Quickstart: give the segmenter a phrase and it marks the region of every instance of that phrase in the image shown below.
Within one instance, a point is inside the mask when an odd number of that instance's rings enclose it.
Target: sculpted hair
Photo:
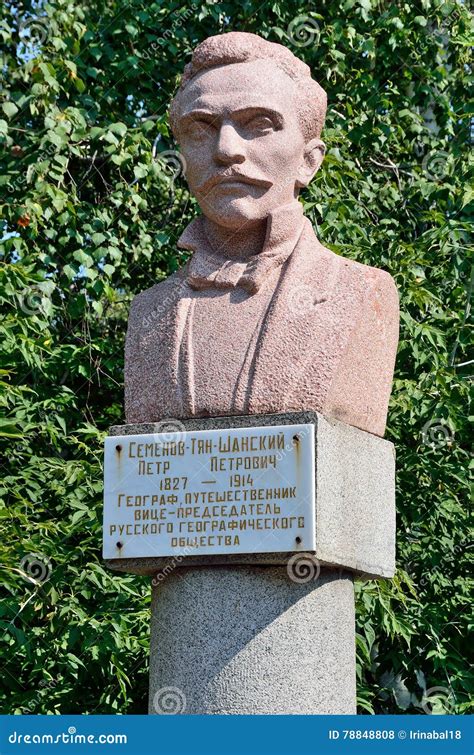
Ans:
[[[178,92],[172,101],[169,114],[171,128],[177,141],[179,140],[180,95],[192,79],[204,70],[219,66],[257,60],[270,60],[296,82],[299,91],[298,104],[298,112],[303,133],[306,139],[319,138],[324,124],[327,105],[327,97],[325,91],[311,76],[310,68],[285,47],[279,44],[270,42],[254,34],[242,32],[230,32],[225,34],[209,37],[195,48],[190,63],[186,65]]]

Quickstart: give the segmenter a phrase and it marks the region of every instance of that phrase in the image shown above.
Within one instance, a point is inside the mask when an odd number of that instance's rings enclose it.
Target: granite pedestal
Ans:
[[[354,577],[375,578],[394,575],[395,538],[394,451],[391,442],[312,412],[226,417],[184,420],[185,431],[311,423],[315,426],[316,546],[311,552],[289,553],[242,554],[105,560],[110,569],[152,575],[153,587],[150,656],[149,713],[234,714],[352,714],[356,712]],[[109,433],[114,436],[156,432],[154,424],[114,426]]]

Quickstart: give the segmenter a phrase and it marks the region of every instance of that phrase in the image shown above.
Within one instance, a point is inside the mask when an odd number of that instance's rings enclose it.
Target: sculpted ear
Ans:
[[[324,158],[325,150],[325,145],[322,140],[315,138],[306,144],[304,149],[303,160],[298,170],[296,180],[296,188],[303,188],[308,185],[320,167]]]

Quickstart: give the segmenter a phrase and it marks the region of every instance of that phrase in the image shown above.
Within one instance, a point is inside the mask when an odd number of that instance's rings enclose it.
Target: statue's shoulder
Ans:
[[[335,252],[322,245],[313,230],[313,233],[307,235],[306,240],[313,248],[313,250],[324,259],[326,264],[334,270],[342,272],[343,271],[348,278],[358,282],[358,287],[362,287],[370,295],[379,298],[381,297],[393,303],[398,309],[398,291],[393,277],[385,270],[358,262]]]
[[[395,281],[391,274],[383,269],[364,264],[353,260],[346,260],[350,267],[353,273],[363,280],[363,288],[371,300],[382,303],[386,309],[387,305],[398,317],[399,301],[399,296]]]
[[[365,286],[376,295],[384,294],[386,296],[395,297],[398,303],[398,291],[394,279],[390,273],[380,268],[375,267],[342,257],[345,263],[353,273],[364,281]]]
[[[174,303],[183,295],[183,291],[186,286],[187,265],[175,272],[165,279],[135,295],[131,303],[129,315],[129,325],[133,325],[134,322],[143,320],[143,318],[151,318],[155,319],[165,314]]]

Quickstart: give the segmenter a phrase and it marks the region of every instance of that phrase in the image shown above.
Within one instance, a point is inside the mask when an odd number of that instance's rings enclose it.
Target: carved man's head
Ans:
[[[253,34],[232,32],[208,38],[195,49],[191,62],[186,66],[180,88],[171,105],[170,116],[171,127],[185,159],[187,181],[205,216],[219,225],[237,229],[263,220],[274,210],[292,201],[300,189],[308,184],[320,166],[324,155],[324,145],[320,138],[326,110],[326,93],[311,77],[310,68],[281,45],[269,42]]]

